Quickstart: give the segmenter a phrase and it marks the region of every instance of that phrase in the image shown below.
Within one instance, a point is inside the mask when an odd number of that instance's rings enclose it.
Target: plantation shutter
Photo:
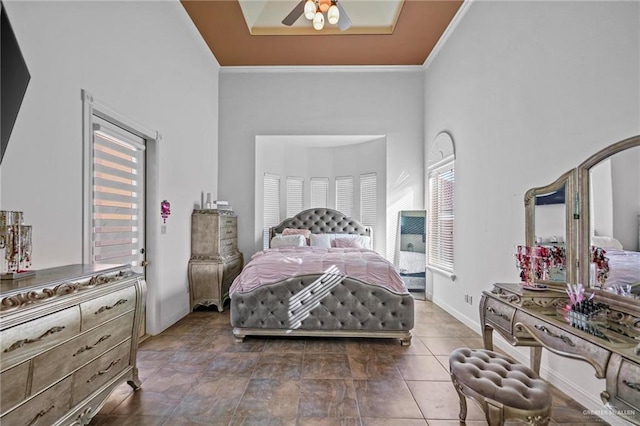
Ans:
[[[263,248],[265,249],[269,247],[269,228],[278,225],[280,222],[280,175],[265,173],[264,177],[263,186],[264,190],[263,195]]]
[[[336,177],[336,210],[337,210],[343,213],[348,217],[352,216],[353,206],[353,176],[344,176],[342,177]]]
[[[429,173],[429,189],[428,234],[428,264],[444,270],[453,272],[454,234],[454,189],[455,179],[453,163],[449,163],[430,172]]]
[[[292,217],[303,210],[303,198],[304,178],[300,177],[286,177],[286,217]]]
[[[310,180],[310,191],[311,189],[310,206],[312,208],[326,208],[328,199],[328,190],[329,178],[313,178],[313,176]]]
[[[140,259],[140,250],[144,245],[142,238],[144,214],[144,160],[145,140],[102,119],[94,117],[92,160],[91,218],[92,222],[91,253],[91,263],[127,264],[137,266]]]
[[[360,220],[364,226],[374,227],[376,223],[377,217],[377,178],[376,173],[360,174],[360,199],[361,215]]]

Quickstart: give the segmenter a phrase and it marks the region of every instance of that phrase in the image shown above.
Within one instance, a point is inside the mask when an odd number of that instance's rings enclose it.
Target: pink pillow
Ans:
[[[342,248],[363,248],[362,244],[356,239],[354,238],[335,238],[334,241],[335,247]]]
[[[282,233],[282,235],[304,235],[304,236],[307,240],[311,234],[311,231],[306,229],[285,228]]]

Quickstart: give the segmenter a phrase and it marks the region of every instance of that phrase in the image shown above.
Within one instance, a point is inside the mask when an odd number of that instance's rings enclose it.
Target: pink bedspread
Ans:
[[[308,247],[279,247],[257,252],[232,284],[230,291],[231,296],[236,292],[247,292],[261,285],[273,283],[295,276],[311,274],[331,273],[337,275],[347,276],[386,288],[394,293],[407,294],[408,291],[395,268],[391,263],[374,251],[360,248],[332,248]]]

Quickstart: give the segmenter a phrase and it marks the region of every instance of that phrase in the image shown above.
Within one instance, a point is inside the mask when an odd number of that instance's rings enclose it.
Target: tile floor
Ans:
[[[235,343],[231,331],[228,308],[223,314],[213,310],[193,312],[161,334],[147,339],[141,344],[137,359],[143,388],[135,393],[126,383],[116,389],[90,425],[278,425],[321,426],[344,425],[383,426],[458,425],[459,400],[448,375],[448,354],[458,346],[483,347],[480,336],[431,302],[416,300],[416,322],[411,346],[402,348],[396,340],[378,339],[360,339],[248,338],[242,343]],[[583,415],[583,407],[554,388],[553,399],[552,424],[575,425],[604,425],[600,419]],[[486,425],[483,413],[475,403],[469,403],[468,426]]]

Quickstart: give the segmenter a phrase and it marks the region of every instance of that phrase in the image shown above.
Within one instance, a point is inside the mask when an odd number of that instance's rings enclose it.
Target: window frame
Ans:
[[[428,167],[427,176],[427,197],[428,201],[427,218],[427,268],[432,271],[437,272],[454,280],[456,279],[455,270],[455,156],[451,155]],[[440,234],[442,223],[434,224],[434,217],[438,218],[444,217],[451,221],[451,235],[450,239],[443,241],[439,240],[435,242],[440,248],[439,252],[442,253],[442,245],[446,244],[450,246],[450,259],[444,257],[438,254],[434,260],[434,239],[437,239]],[[442,199],[445,194],[442,193],[443,188],[441,184],[435,189],[438,193],[436,197],[432,183],[434,178],[438,179],[443,175],[442,171],[449,171],[450,169],[453,179],[452,187],[450,191],[450,208],[436,200],[433,198]],[[433,230],[435,226],[438,228],[437,232]]]

